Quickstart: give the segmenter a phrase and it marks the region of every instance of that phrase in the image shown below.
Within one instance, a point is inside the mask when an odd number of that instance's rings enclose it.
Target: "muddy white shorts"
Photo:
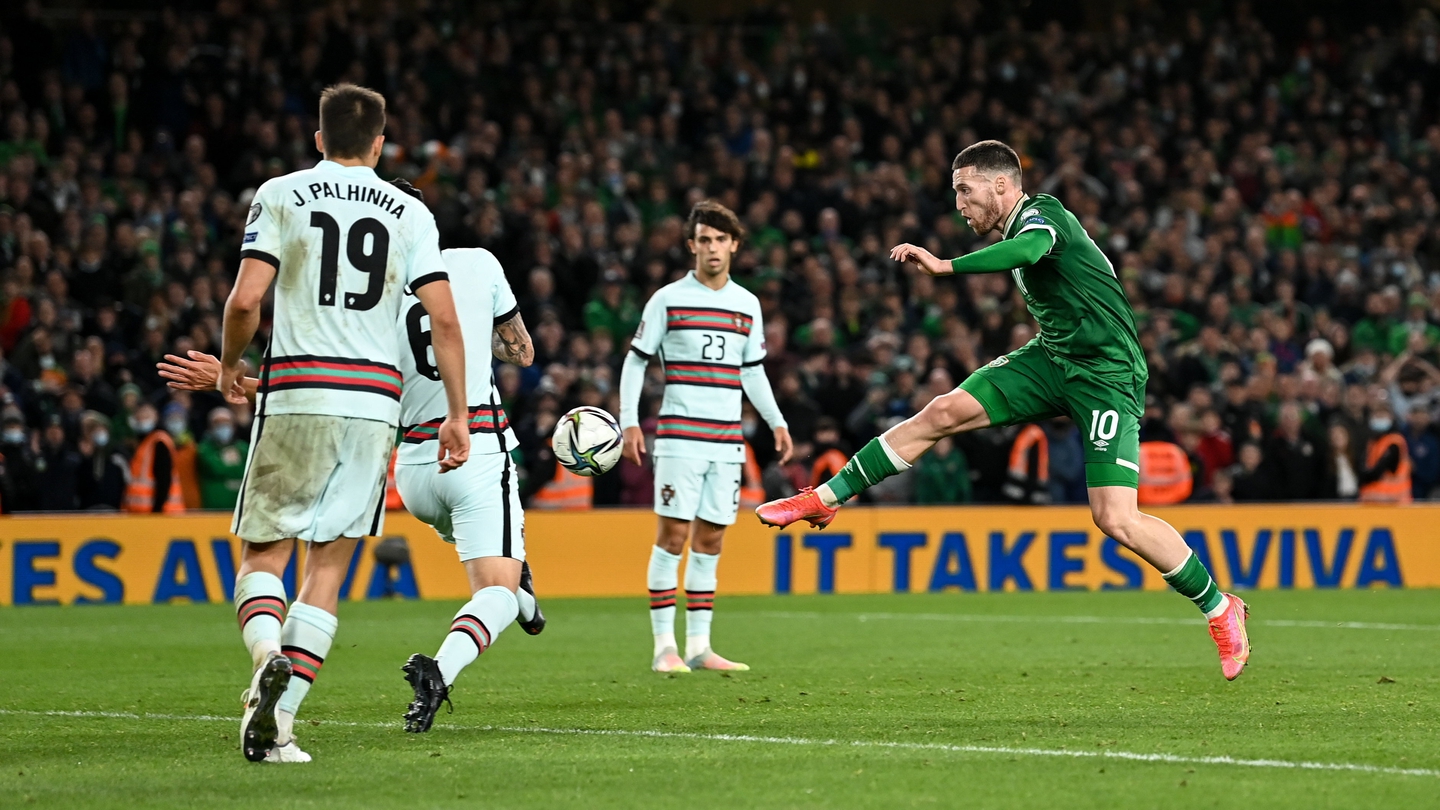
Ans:
[[[339,538],[378,535],[383,531],[385,485],[397,428],[385,422],[358,418],[303,414],[279,414],[257,419],[252,431],[251,448],[231,531],[248,542],[263,543],[292,538],[316,542],[329,542]]]
[[[657,515],[688,521],[697,517],[717,525],[727,526],[735,523],[738,507],[742,468],[740,463],[720,462],[680,457],[662,456],[654,458],[654,510]]]
[[[508,453],[473,455],[458,469],[440,475],[438,462],[414,465],[396,464],[396,483],[405,506],[415,517],[431,525],[446,542],[454,544],[461,561],[489,557],[524,559],[524,517],[514,463]]]

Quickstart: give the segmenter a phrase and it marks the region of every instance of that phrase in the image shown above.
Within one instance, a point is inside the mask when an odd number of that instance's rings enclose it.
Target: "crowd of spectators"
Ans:
[[[495,2],[293,5],[274,0],[219,0],[201,9],[99,19],[91,11],[61,20],[32,0],[0,8],[0,451],[0,507],[7,511],[120,507],[137,443],[164,431],[166,455],[194,468],[185,503],[223,508],[233,501],[251,416],[212,395],[169,392],[154,369],[165,352],[215,352],[250,195],[262,181],[313,164],[318,92],[336,80],[366,84],[387,96],[390,116],[381,176],[412,179],[436,214],[444,247],[485,246],[504,264],[536,343],[537,364],[496,370],[533,491],[551,476],[543,443],[559,412],[582,403],[617,409],[618,364],[649,294],[690,267],[680,223],[693,202],[714,197],[740,213],[750,232],[734,276],[762,300],[769,354],[765,366],[799,447],[797,462],[779,468],[766,429],[746,406],[745,429],[771,493],[809,483],[814,461],[850,451],[1034,334],[1009,275],[933,279],[887,260],[888,247],[908,240],[950,257],[983,245],[955,214],[948,166],[957,149],[982,137],[1006,140],[1023,156],[1026,189],[1057,195],[1111,259],[1137,313],[1150,373],[1142,438],[1173,441],[1189,452],[1201,501],[1353,498],[1375,470],[1374,438],[1401,432],[1416,498],[1439,486],[1440,320],[1440,23],[1429,11],[1350,29],[1317,17],[1267,29],[1243,2],[1223,16],[1144,10],[1080,30],[988,12],[965,0],[924,24],[794,13],[781,3],[723,22],[685,20],[666,4]],[[885,502],[1003,501],[1016,427],[958,437],[868,495]],[[1062,419],[1043,425],[1049,450],[1043,485],[1050,501],[1085,500],[1079,430]],[[627,467],[596,481],[596,503],[649,503],[648,474]],[[658,374],[647,387],[647,414],[658,406]]]

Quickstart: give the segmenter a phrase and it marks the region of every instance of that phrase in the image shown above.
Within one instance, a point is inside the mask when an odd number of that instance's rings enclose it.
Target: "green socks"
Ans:
[[[910,467],[885,444],[882,437],[877,437],[869,442],[847,462],[839,472],[826,483],[838,502],[842,504],[860,492]]]
[[[1207,616],[1212,618],[1223,610],[1226,600],[1211,576],[1197,556],[1192,552],[1185,562],[1178,568],[1163,575],[1164,580],[1181,594],[1192,600]]]

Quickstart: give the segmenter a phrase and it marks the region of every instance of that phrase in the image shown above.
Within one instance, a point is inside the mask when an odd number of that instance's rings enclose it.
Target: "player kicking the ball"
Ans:
[[[416,653],[402,668],[415,693],[404,719],[407,732],[428,732],[440,705],[446,701],[459,673],[483,653],[513,620],[532,636],[545,628],[545,619],[535,599],[529,566],[524,561],[523,515],[510,450],[516,445],[494,384],[489,356],[525,367],[534,361],[533,346],[501,266],[491,253],[482,249],[443,250],[444,271],[449,277],[466,344],[469,409],[472,458],[463,468],[449,473],[435,460],[437,435],[447,409],[447,396],[434,360],[427,311],[419,297],[408,293],[401,308],[399,335],[409,348],[399,358],[403,381],[401,416],[403,432],[396,471],[397,485],[408,511],[435,528],[445,541],[455,544],[469,580],[472,597],[456,615],[435,658]],[[212,357],[192,350],[188,359],[171,355],[157,367],[173,389],[210,390],[220,364]],[[240,383],[252,398],[259,381],[249,377]],[[420,197],[406,182],[396,181],[398,188]]]
[[[375,176],[385,125],[385,100],[374,91],[342,83],[322,92],[316,146],[325,157],[316,167],[265,182],[256,193],[244,234],[239,272],[225,309],[218,390],[232,402],[241,401],[242,356],[259,326],[262,299],[276,281],[272,335],[261,367],[251,449],[231,530],[244,541],[234,594],[242,636],[255,665],[241,729],[243,754],[252,761],[307,762],[292,733],[294,719],[334,641],[339,593],[359,537],[381,531],[386,475],[400,413],[400,343],[396,329],[405,286],[413,290],[430,313],[436,366],[442,370],[448,403],[435,450],[444,469],[458,469],[469,455],[464,346],[431,212]],[[297,539],[308,543],[303,583],[288,612],[281,576]]]
[[[832,479],[813,490],[761,505],[756,511],[763,523],[782,527],[803,520],[818,528],[830,524],[841,505],[861,491],[908,468],[943,437],[980,428],[1036,421],[1062,415],[1071,417],[1086,435],[1084,454],[1090,506],[1097,527],[1163,573],[1164,580],[1204,611],[1228,681],[1241,675],[1250,653],[1245,621],[1249,608],[1237,597],[1221,592],[1204,566],[1170,524],[1137,509],[1139,420],[1142,416],[1147,369],[1130,306],[1112,265],[1074,217],[1054,197],[1023,193],[1019,158],[1007,144],[984,140],[961,151],[952,166],[957,209],[978,235],[999,230],[1002,241],[954,260],[941,260],[915,244],[900,244],[891,250],[892,260],[913,262],[928,274],[1011,272],[1041,333],[1028,344],[976,371],[954,391],[932,401],[919,413],[866,444]]]
[[[759,299],[729,279],[731,260],[739,248],[745,231],[735,214],[715,201],[699,202],[687,220],[688,248],[696,255],[695,269],[684,278],[659,289],[647,304],[623,367],[620,386],[623,456],[641,465],[645,442],[639,423],[639,402],[648,361],[658,356],[664,369],[665,385],[654,452],[654,507],[660,522],[647,573],[654,649],[652,669],[659,672],[688,672],[694,669],[749,670],[747,665],[726,660],[712,651],[710,637],[718,565],[725,528],[735,522],[746,450],[741,429],[742,390],[773,430],[776,449],[784,464],[792,450],[791,438],[762,367],[766,353]],[[685,659],[680,658],[674,634],[679,564],[688,538],[691,545],[685,580],[687,610]]]

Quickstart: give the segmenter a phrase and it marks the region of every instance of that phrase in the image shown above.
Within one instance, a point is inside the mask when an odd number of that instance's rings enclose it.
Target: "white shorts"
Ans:
[[[689,521],[698,517],[711,523],[726,526],[734,524],[738,507],[742,469],[742,463],[718,462],[680,457],[663,456],[654,458],[654,511],[660,516]]]
[[[256,419],[252,431],[251,448],[231,529],[240,538],[257,544],[290,538],[327,543],[340,537],[379,535],[383,529],[386,476],[397,429],[386,422],[348,417],[301,414],[280,414]]]
[[[396,483],[405,506],[415,517],[431,525],[446,542],[454,544],[461,562],[484,557],[506,557],[524,560],[524,517],[514,463],[508,453],[473,455],[458,469],[440,475],[438,463],[414,465],[396,464]]]

